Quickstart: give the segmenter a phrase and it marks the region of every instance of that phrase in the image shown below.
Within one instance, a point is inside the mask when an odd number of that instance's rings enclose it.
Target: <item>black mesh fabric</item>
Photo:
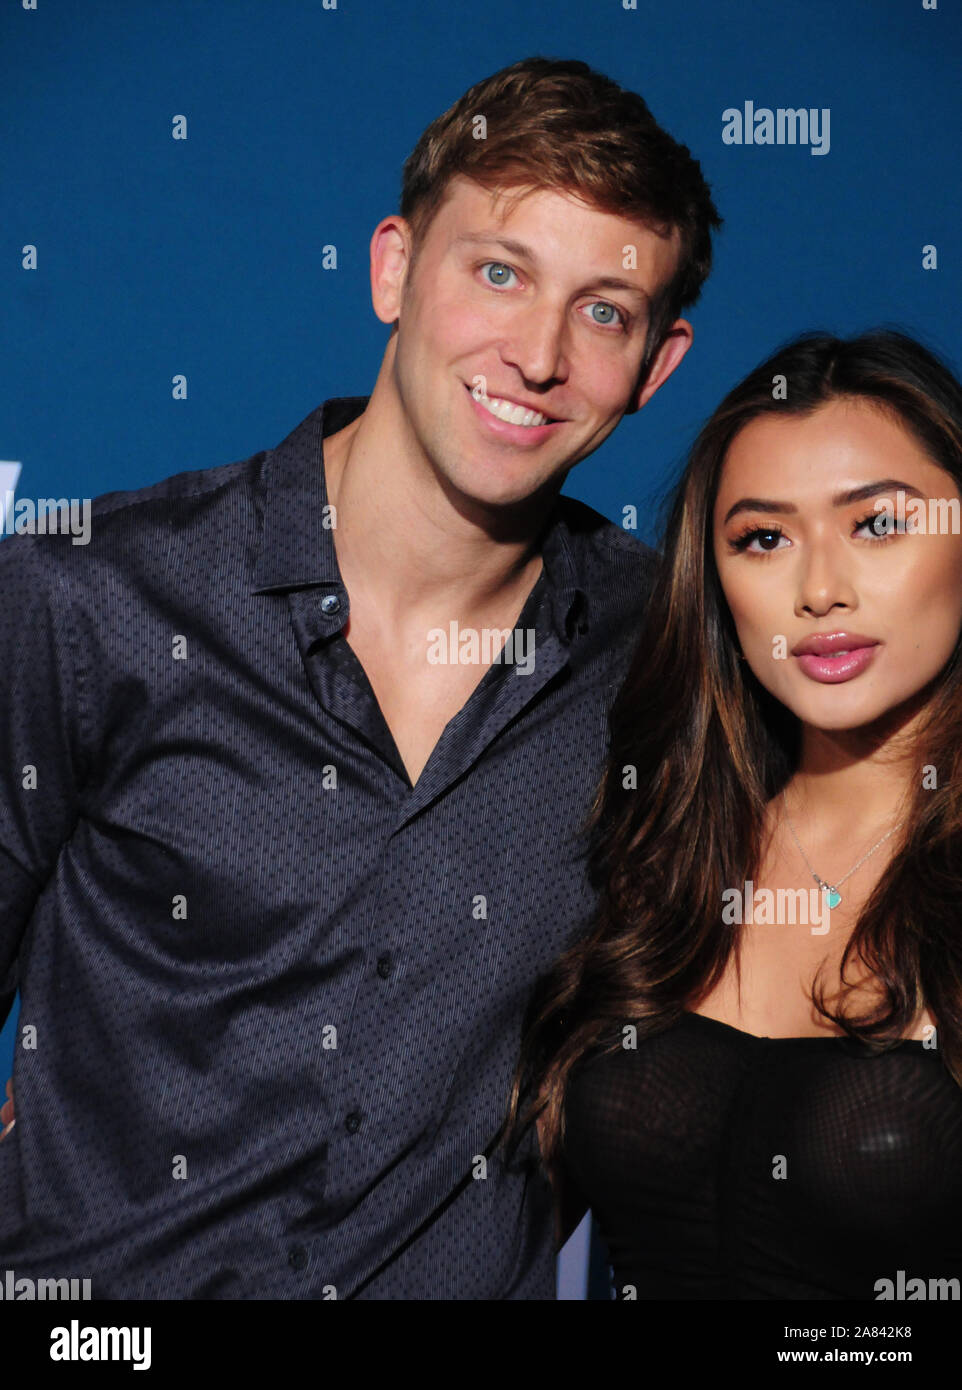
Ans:
[[[614,1054],[590,1052],[573,1068],[566,1100],[565,1175],[592,1207],[609,1248],[617,1297],[647,1299],[878,1299],[889,1281],[895,1296],[960,1297],[933,1281],[962,1278],[962,1093],[944,1066],[937,1049],[911,1039],[878,1056],[845,1037],[761,1038],[699,1014],[686,1013],[671,1028]]]

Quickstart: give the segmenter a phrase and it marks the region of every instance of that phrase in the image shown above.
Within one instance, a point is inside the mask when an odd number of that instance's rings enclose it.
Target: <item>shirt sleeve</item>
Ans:
[[[0,541],[0,988],[8,1008],[20,944],[37,900],[54,873],[62,845],[70,836],[77,821],[81,762],[80,717],[66,608],[61,546],[68,537],[15,535]]]

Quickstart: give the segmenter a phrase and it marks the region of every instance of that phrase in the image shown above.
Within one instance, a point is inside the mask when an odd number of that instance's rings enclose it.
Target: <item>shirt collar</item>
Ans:
[[[337,562],[333,533],[326,509],[328,505],[322,439],[346,426],[365,410],[369,396],[332,397],[321,404],[269,454],[265,463],[262,528],[257,548],[251,593],[284,591],[322,584],[337,595],[346,595]],[[580,594],[583,605],[586,596],[572,534],[565,518],[565,498],[558,497],[541,533],[543,576],[550,597],[553,627],[566,642],[571,638],[573,611]],[[331,613],[332,631],[343,623],[343,602],[340,621]]]
[[[317,584],[341,584],[330,522],[325,525],[328,501],[321,439],[346,426],[364,410],[368,396],[331,398],[318,407],[269,454],[265,466],[262,528],[257,550],[251,593],[296,589]]]

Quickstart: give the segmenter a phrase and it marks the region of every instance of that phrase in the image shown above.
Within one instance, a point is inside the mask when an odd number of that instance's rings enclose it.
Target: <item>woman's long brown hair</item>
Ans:
[[[711,517],[727,448],[744,425],[765,414],[804,416],[835,398],[862,398],[909,431],[962,490],[962,387],[949,368],[919,343],[898,331],[880,330],[847,340],[821,333],[799,336],[760,365],[729,393],[701,430],[670,502],[661,566],[628,674],[610,712],[609,757],[585,830],[590,838],[588,872],[599,899],[593,926],[542,979],[529,1008],[503,1139],[510,1155],[531,1123],[538,1119],[543,1160],[552,1172],[564,1135],[564,1097],[571,1068],[589,1049],[618,1050],[624,1025],[634,1024],[638,1041],[667,1027],[719,980],[732,953],[737,927],[722,923],[722,890],[752,878],[759,859],[766,804],[786,783],[797,764],[799,721],[767,693],[739,656],[737,641],[714,561]],[[841,964],[860,959],[882,987],[877,1008],[847,1014],[844,987],[832,1012],[817,981],[811,996],[820,1015],[879,1050],[897,1041],[925,1004],[937,1019],[940,1053],[954,1080],[962,1082],[962,637],[928,699],[917,747],[920,775],[899,847],[862,910]],[[936,769],[937,787],[923,787],[922,765]]]

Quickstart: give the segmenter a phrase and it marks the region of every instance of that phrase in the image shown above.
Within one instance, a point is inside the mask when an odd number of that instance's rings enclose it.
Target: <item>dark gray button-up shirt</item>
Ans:
[[[366,397],[329,400],[273,451],[94,500],[90,544],[62,535],[11,536],[0,548],[0,978],[19,978],[21,1005],[14,1069],[18,1124],[0,1147],[0,1263],[27,1277],[90,1277],[94,1298],[552,1298],[555,1272],[545,1179],[505,1169],[491,1145],[503,1118],[524,1007],[535,979],[591,919],[580,830],[605,756],[608,705],[624,672],[652,572],[653,553],[583,504],[562,497],[543,534],[544,569],[516,626],[535,630],[535,664],[495,662],[443,733],[413,788],[364,672],[341,632],[349,612],[326,509],[322,440],[362,411]]]

